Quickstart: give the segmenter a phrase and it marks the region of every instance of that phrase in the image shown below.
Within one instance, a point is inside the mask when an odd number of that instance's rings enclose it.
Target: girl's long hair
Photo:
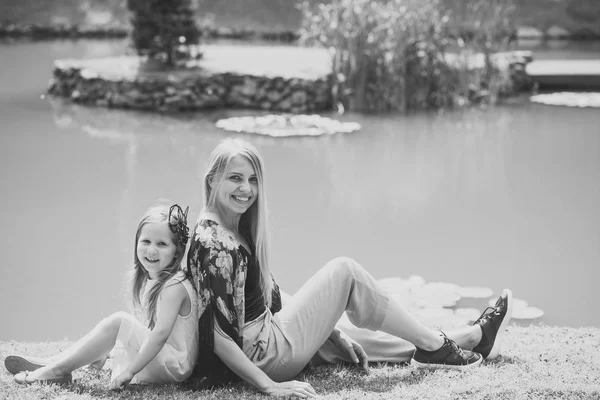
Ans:
[[[264,173],[264,163],[262,158],[255,147],[243,140],[235,138],[226,138],[213,151],[210,158],[208,169],[204,177],[204,210],[220,210],[217,200],[217,194],[229,164],[234,157],[241,156],[247,159],[251,164],[255,172],[258,183],[257,199],[240,218],[239,227],[240,232],[247,235],[253,250],[254,258],[260,269],[260,286],[268,307],[271,307],[273,284],[269,263],[269,225]]]
[[[131,277],[131,297],[134,309],[143,312],[148,322],[148,327],[151,331],[155,327],[158,297],[167,282],[178,272],[182,269],[181,264],[185,251],[185,243],[179,243],[176,236],[170,229],[171,235],[171,239],[176,248],[173,260],[169,263],[167,267],[158,273],[158,278],[156,281],[150,280],[148,273],[140,261],[137,256],[137,248],[140,235],[144,226],[149,223],[162,223],[169,224],[169,214],[170,204],[158,204],[148,209],[142,218],[138,226],[135,239],[134,254],[134,264]],[[153,285],[148,290],[145,296],[141,297],[150,281]]]

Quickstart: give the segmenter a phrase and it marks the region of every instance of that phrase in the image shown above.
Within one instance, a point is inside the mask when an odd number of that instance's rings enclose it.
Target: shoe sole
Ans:
[[[28,372],[16,374],[14,378],[15,382],[22,385],[30,385],[38,383],[40,384],[65,386],[69,385],[73,382],[71,373],[67,375],[59,377],[46,379],[41,379],[27,380],[28,376],[27,376]]]
[[[506,293],[506,297],[508,305],[507,311],[503,320],[499,328],[495,338],[494,343],[490,352],[486,358],[486,360],[493,360],[499,356],[502,345],[502,341],[506,328],[512,317],[512,309],[513,305],[512,298],[512,291],[509,289],[504,289],[501,296],[504,296]]]
[[[32,362],[25,358],[21,356],[10,355],[5,358],[5,366],[8,371],[13,375],[15,375],[21,372],[28,371],[34,371],[44,366],[44,365],[39,364]]]
[[[470,364],[462,365],[441,364],[427,363],[422,363],[415,360],[411,358],[410,364],[415,367],[419,368],[440,369],[438,368],[448,369],[461,370],[468,369],[480,366],[483,360],[483,357],[481,357],[475,362]]]

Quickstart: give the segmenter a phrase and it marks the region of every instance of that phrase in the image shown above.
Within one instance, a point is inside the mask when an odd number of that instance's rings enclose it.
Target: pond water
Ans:
[[[491,109],[405,116],[344,114],[340,120],[359,122],[364,128],[358,133],[306,138],[273,138],[247,135],[263,154],[268,168],[268,187],[273,227],[273,267],[281,286],[291,293],[332,256],[347,255],[357,259],[378,278],[419,275],[428,280],[491,288],[497,294],[505,287],[546,313],[540,321],[551,325],[600,326],[594,295],[600,276],[600,118],[599,110],[551,107],[523,102]],[[125,307],[122,279],[133,258],[134,233],[140,216],[157,198],[166,197],[191,208],[190,223],[196,220],[201,202],[200,176],[212,148],[228,134],[214,127],[216,119],[254,113],[246,111],[219,111],[172,116],[81,107],[43,97],[54,59],[107,56],[124,52],[124,41],[53,41],[49,42],[0,44],[0,172],[3,193],[0,199],[2,275],[0,282],[0,340],[37,340],[76,339],[103,317]]]

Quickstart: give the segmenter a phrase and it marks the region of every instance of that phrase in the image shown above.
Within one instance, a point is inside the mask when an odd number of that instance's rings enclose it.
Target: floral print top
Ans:
[[[213,321],[218,321],[219,328],[241,348],[243,343],[243,328],[245,321],[245,289],[248,267],[258,268],[254,261],[232,235],[215,221],[204,219],[197,222],[192,238],[188,255],[188,270],[198,289],[198,306],[200,341],[200,352],[196,369],[194,375],[209,377],[211,386],[236,377],[214,353],[214,332],[216,328]],[[276,312],[281,309],[281,303],[279,289],[275,283],[271,311]]]

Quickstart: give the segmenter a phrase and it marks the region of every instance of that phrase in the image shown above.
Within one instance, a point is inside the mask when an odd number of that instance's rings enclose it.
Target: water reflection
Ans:
[[[585,40],[581,41],[559,40],[525,39],[520,39],[517,43],[517,49],[524,50],[532,50],[534,54],[534,59],[598,59],[600,56],[600,41],[589,41]]]
[[[600,276],[600,137],[597,133],[600,119],[596,110],[551,107],[524,102],[485,110],[404,116],[325,115],[359,123],[364,128],[358,133],[310,138],[274,138],[245,134],[259,149],[267,162],[269,198],[273,227],[274,272],[283,287],[292,292],[330,258],[341,255],[353,256],[378,277],[421,275],[428,282],[451,282],[463,286],[487,286],[497,294],[505,287],[546,312],[542,320],[552,325],[600,325],[600,317],[590,300]],[[197,217],[201,200],[200,176],[212,148],[229,133],[215,129],[214,122],[221,118],[257,114],[252,111],[227,110],[172,116],[80,106],[41,98],[54,60],[105,51],[89,41],[65,44],[50,42],[0,47],[4,70],[0,77],[0,177],[4,188],[0,208],[4,280],[0,280],[0,340],[41,340],[79,337],[103,316],[124,307],[120,282],[132,259],[133,236],[139,218],[147,206],[162,196],[190,206],[190,222]]]
[[[504,286],[518,287],[526,300],[548,310],[549,292],[531,292],[532,282],[550,271],[557,276],[567,273],[564,262],[578,253],[581,275],[591,273],[589,266],[599,259],[597,251],[577,242],[577,236],[584,235],[593,240],[599,237],[597,225],[582,221],[579,234],[573,230],[572,219],[560,217],[570,213],[575,220],[581,219],[580,210],[597,222],[596,208],[587,202],[591,197],[599,201],[597,186],[589,181],[585,195],[572,181],[572,176],[585,176],[584,169],[595,176],[599,173],[598,138],[589,134],[595,114],[577,112],[583,110],[553,110],[557,117],[550,118],[549,109],[524,103],[518,106],[437,114],[369,116],[348,115],[337,118],[361,123],[363,130],[355,134],[326,136],[318,138],[275,138],[247,135],[263,151],[269,170],[269,192],[275,225],[274,254],[285,287],[295,290],[299,284],[329,258],[342,254],[352,255],[365,263],[377,277],[404,276],[413,272],[425,275],[428,281],[442,280],[462,284],[492,286],[497,292]],[[250,111],[225,111],[169,117],[144,113],[89,108],[53,102],[55,120],[58,126],[76,128],[93,140],[100,140],[118,146],[126,173],[121,192],[122,222],[145,205],[139,202],[152,178],[168,197],[188,199],[194,213],[199,209],[199,177],[211,149],[228,133],[214,129],[214,121],[227,116],[254,114]],[[553,322],[574,317],[549,309],[547,319]],[[160,185],[178,166],[182,172],[177,182]],[[562,133],[580,123],[581,133],[566,136]],[[310,263],[305,262],[306,253],[298,253],[298,246],[309,249]],[[125,225],[120,227],[121,242],[128,242]],[[571,242],[559,252],[551,250],[563,242]],[[569,148],[581,158],[573,160]]]

